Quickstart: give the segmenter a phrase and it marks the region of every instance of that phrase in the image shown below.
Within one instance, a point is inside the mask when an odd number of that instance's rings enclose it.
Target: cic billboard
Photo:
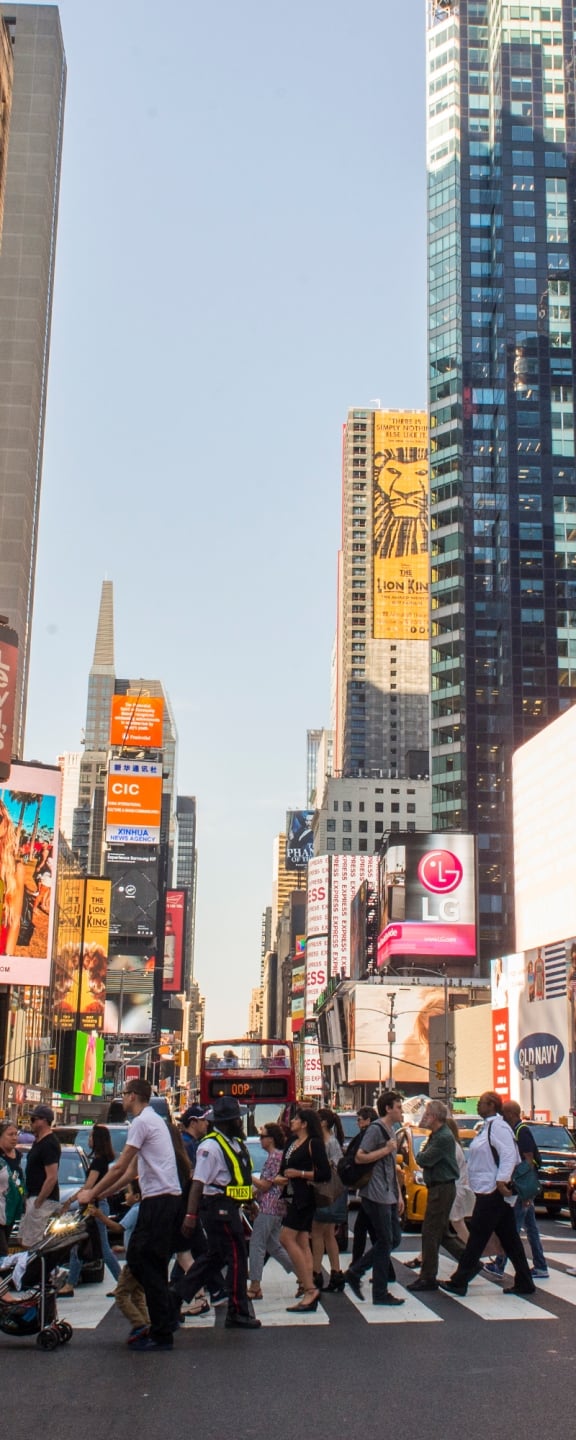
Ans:
[[[476,957],[476,864],[475,839],[472,835],[448,832],[443,834],[404,834],[389,843],[380,867],[380,932],[378,940],[378,967],[385,967],[393,956],[418,957],[424,963],[445,964],[448,971],[468,972]]]
[[[109,765],[106,819],[106,839],[108,843],[131,845],[155,845],[160,843],[161,808],[162,802],[162,764],[157,762],[112,760]]]

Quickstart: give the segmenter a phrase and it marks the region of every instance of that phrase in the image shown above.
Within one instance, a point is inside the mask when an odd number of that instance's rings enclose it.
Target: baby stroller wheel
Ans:
[[[56,1349],[60,1342],[60,1338],[55,1329],[48,1327],[39,1332],[37,1336],[36,1343],[39,1348],[50,1351]]]
[[[66,1344],[71,1340],[73,1333],[72,1326],[66,1321],[58,1321],[56,1328],[62,1344]]]

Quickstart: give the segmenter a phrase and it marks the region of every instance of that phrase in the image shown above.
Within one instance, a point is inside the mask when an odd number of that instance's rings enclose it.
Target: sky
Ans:
[[[251,986],[259,984],[261,915],[272,898],[272,840],[284,827],[286,810],[306,802],[306,729],[329,724],[330,656],[335,628],[337,553],[340,539],[342,422],[353,404],[411,408],[426,404],[424,0],[243,0],[174,0],[166,8],[148,0],[122,0],[110,10],[94,0],[60,0],[68,79],[25,758],[46,761],[80,746],[102,578],[114,581],[117,675],[160,678],[172,700],[179,736],[178,789],[198,800],[197,978],[207,1001],[207,1036],[246,1030]]]

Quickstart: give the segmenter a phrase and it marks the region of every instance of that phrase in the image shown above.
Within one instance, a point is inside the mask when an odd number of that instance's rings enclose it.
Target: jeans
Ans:
[[[171,1346],[173,1342],[173,1313],[168,1282],[168,1263],[173,1252],[176,1229],[182,1214],[182,1197],[170,1194],[162,1194],[157,1196],[147,1197],[141,1201],[138,1218],[129,1243],[126,1260],[132,1274],[143,1288],[150,1319],[150,1335],[152,1339]]]
[[[528,1241],[531,1249],[533,1265],[536,1270],[547,1270],[547,1264],[536,1219],[534,1205],[530,1201],[526,1206],[518,1195],[514,1208],[514,1213],[518,1235],[525,1226]],[[496,1258],[495,1264],[502,1275],[506,1269],[507,1256],[503,1255]]]
[[[276,1259],[287,1273],[292,1273],[293,1268],[289,1257],[280,1240],[280,1233],[283,1223],[283,1219],[276,1215],[259,1212],[255,1220],[249,1246],[250,1268],[250,1279],[253,1284],[260,1284],[262,1277],[264,1262],[267,1254]]]
[[[374,1244],[349,1267],[349,1271],[359,1278],[372,1267],[373,1273],[373,1301],[377,1303],[386,1297],[388,1284],[390,1277],[391,1252],[400,1242],[402,1234],[395,1204],[381,1204],[362,1197],[362,1205],[375,1237]]]
[[[437,1280],[439,1252],[440,1245],[458,1262],[464,1251],[464,1243],[450,1231],[449,1218],[456,1192],[456,1185],[453,1181],[436,1185],[429,1188],[427,1198],[427,1204],[422,1227],[422,1262],[420,1276],[420,1283],[431,1284]]]
[[[196,1259],[190,1270],[172,1286],[172,1293],[178,1305],[184,1300],[190,1300],[205,1284],[211,1289],[220,1282],[222,1268],[227,1267],[226,1287],[228,1291],[228,1310],[230,1314],[250,1315],[251,1311],[247,1293],[248,1267],[247,1252],[239,1205],[234,1201],[222,1195],[210,1195],[203,1199],[200,1213],[207,1240],[207,1251]],[[127,1261],[131,1265],[130,1254]]]
[[[110,1245],[108,1229],[103,1221],[96,1221],[100,1243],[102,1258],[116,1282],[119,1278],[121,1266],[117,1256],[113,1252]],[[68,1279],[71,1286],[75,1287],[78,1283],[82,1268],[82,1261],[78,1253],[78,1247],[74,1247],[70,1254],[69,1271]],[[105,1215],[109,1215],[108,1201],[104,1199],[99,1202],[99,1207]]]
[[[535,1289],[522,1243],[517,1230],[514,1211],[499,1191],[495,1190],[488,1194],[478,1194],[472,1216],[468,1219],[469,1238],[456,1270],[451,1278],[452,1282],[466,1286],[478,1272],[481,1257],[493,1231],[495,1232],[515,1270],[515,1287],[519,1292],[533,1293]]]

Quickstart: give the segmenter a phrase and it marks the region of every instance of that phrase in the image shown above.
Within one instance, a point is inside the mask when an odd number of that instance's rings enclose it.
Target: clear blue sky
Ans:
[[[244,0],[174,0],[169,6],[126,0],[110,9],[92,0],[62,0],[60,11],[69,68],[26,755],[51,762],[60,750],[79,748],[102,577],[115,581],[117,674],[160,676],[173,701],[179,734],[179,789],[199,798],[196,974],[208,1001],[208,1031],[245,1030],[250,987],[258,983],[261,912],[271,900],[273,836],[284,826],[285,809],[305,800],[305,728],[328,723],[330,652],[335,625],[342,422],[350,405],[422,406],[425,402],[425,303],[424,0]]]

